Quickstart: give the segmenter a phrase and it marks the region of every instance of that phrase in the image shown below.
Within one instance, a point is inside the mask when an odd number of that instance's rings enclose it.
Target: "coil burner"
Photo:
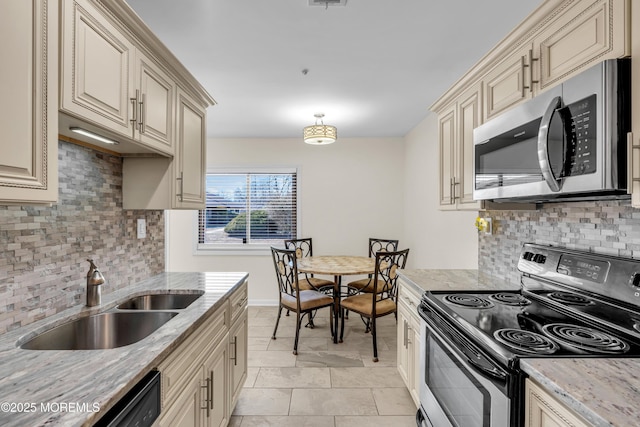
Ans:
[[[504,329],[500,329],[494,332],[495,339],[505,345],[515,350],[532,354],[552,354],[559,350],[559,346],[554,342],[548,338],[540,334],[525,330],[506,328]]]
[[[471,308],[484,309],[493,307],[494,305],[491,301],[474,295],[464,294],[452,294],[444,296],[443,300],[447,303],[458,306],[467,308]]]
[[[593,304],[593,301],[586,297],[581,295],[568,292],[561,292],[552,292],[548,294],[548,298],[553,300],[567,305],[584,306],[588,305]]]
[[[557,323],[552,324],[548,324],[542,327],[543,332],[548,336],[561,344],[583,352],[598,354],[625,354],[629,349],[629,345],[616,337],[601,331],[587,327],[569,324]]]
[[[530,305],[531,301],[519,294],[515,293],[496,293],[498,294],[493,294],[488,297],[493,301],[502,304],[513,306],[523,306]]]

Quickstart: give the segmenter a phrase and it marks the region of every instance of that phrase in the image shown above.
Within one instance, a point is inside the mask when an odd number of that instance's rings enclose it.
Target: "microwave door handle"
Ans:
[[[557,109],[562,107],[562,102],[561,97],[557,96],[552,99],[545,112],[542,118],[538,134],[538,139],[537,150],[539,165],[544,179],[550,189],[554,192],[560,191],[560,185],[551,168],[549,157],[549,150],[548,143],[549,129],[553,115]]]

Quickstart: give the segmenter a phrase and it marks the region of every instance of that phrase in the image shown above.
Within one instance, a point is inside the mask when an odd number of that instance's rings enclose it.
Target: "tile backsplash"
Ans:
[[[640,259],[640,210],[632,208],[629,200],[613,200],[607,201],[556,203],[543,204],[540,209],[528,211],[502,211],[496,210],[481,212],[479,216],[492,218],[494,230],[492,235],[479,234],[479,267],[498,277],[519,284],[519,274],[516,267],[523,243],[547,244],[611,255]]]
[[[130,211],[122,209],[122,158],[61,141],[59,145],[59,200],[52,206],[0,206],[0,334],[43,318],[85,302],[86,275],[89,268],[88,257],[93,259],[107,281],[101,291],[105,294],[164,271],[164,211]],[[145,218],[147,226],[147,238],[137,240],[136,227],[138,218]]]

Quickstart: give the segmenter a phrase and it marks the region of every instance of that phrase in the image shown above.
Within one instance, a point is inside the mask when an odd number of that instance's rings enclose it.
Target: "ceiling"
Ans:
[[[303,127],[314,123],[314,113],[325,113],[324,123],[338,127],[338,137],[403,137],[427,115],[429,106],[476,62],[543,1],[536,0],[347,0],[346,6],[310,6],[307,0],[127,0],[132,7],[154,32],[202,84],[218,103],[208,110],[208,136],[224,138],[301,138]]]

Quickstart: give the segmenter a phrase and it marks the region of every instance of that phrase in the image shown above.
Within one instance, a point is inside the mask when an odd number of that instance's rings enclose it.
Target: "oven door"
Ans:
[[[425,320],[424,307],[420,307],[422,329],[421,365],[420,398],[421,409],[428,427],[502,427],[510,424],[512,413],[512,402],[508,394],[508,372],[503,369],[488,358],[473,344],[447,326],[443,327],[442,320],[432,313]]]

